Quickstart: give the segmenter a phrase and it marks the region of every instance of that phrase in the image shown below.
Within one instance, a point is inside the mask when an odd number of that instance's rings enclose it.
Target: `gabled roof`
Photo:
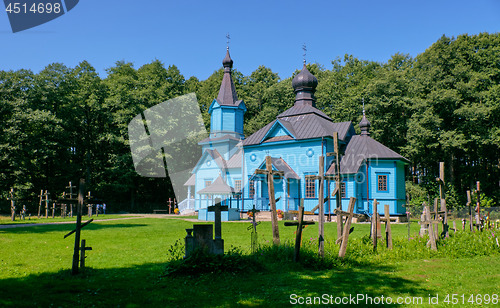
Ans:
[[[194,186],[196,183],[196,174],[192,174],[188,180],[184,183],[184,186]]]
[[[409,161],[399,154],[380,143],[367,135],[357,135],[352,137],[346,148],[345,152],[340,162],[340,172],[343,174],[350,174],[357,173],[363,162],[367,160],[386,159],[401,160],[407,162]],[[334,170],[331,166],[327,172],[328,175],[334,174]]]
[[[221,170],[221,171],[225,172],[225,169],[227,169],[227,163],[225,159],[222,156],[216,149],[212,150],[210,149],[206,149],[196,164],[192,172],[195,173],[199,167],[200,163],[208,156],[210,156]]]
[[[222,195],[226,195],[235,193],[235,189],[232,187],[226,184],[223,178],[219,175],[216,180],[207,187],[206,187],[202,189],[197,192],[199,194],[217,195],[218,194]]]
[[[316,108],[310,105],[295,105],[293,106],[277,116],[277,118],[281,118],[300,115],[305,114],[314,113],[330,121],[332,121],[330,117],[329,117],[324,113]]]
[[[311,113],[282,117],[275,120],[253,134],[243,141],[243,146],[253,145],[272,141],[290,140],[293,138],[283,136],[266,139],[267,135],[277,121],[291,133],[292,133],[296,140],[300,140],[325,137],[332,137],[334,132],[338,132],[340,141],[346,141],[346,136],[354,134],[354,128],[351,122],[344,122],[334,123],[330,120],[322,116],[315,112]],[[311,108],[321,112],[313,107],[305,105],[307,108]]]
[[[284,172],[284,177],[287,178],[296,179],[300,179],[300,178],[294,170],[281,158],[279,158],[271,157],[272,169],[276,171],[280,171]],[[266,161],[264,160],[259,166],[257,169],[267,170],[266,169]],[[255,174],[250,178],[252,179],[257,175]]]
[[[227,162],[227,168],[241,168],[242,164],[242,152],[243,152],[240,148]]]

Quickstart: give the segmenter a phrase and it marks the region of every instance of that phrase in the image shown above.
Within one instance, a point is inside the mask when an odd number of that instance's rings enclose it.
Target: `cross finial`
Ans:
[[[228,32],[226,35],[227,42],[226,40],[227,44],[227,49],[229,49],[229,45],[230,41],[231,37],[230,39],[230,35]]]
[[[364,98],[362,98],[363,111],[363,115],[365,115],[365,109]]]
[[[303,52],[304,50],[303,56],[303,60],[304,64],[306,64],[306,60],[307,48],[305,42],[302,46]]]

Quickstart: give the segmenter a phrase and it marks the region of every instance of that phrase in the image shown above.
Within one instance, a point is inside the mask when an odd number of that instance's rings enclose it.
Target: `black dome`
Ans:
[[[223,66],[226,67],[232,68],[233,64],[233,60],[231,58],[229,54],[229,49],[227,49],[226,55],[222,62]]]
[[[303,90],[304,89],[313,90],[317,87],[318,83],[318,81],[316,77],[309,72],[307,68],[305,62],[304,65],[300,73],[295,76],[292,81],[292,87],[293,87],[295,91]]]

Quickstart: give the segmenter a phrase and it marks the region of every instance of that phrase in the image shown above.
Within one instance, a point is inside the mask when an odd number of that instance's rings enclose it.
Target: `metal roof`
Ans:
[[[196,183],[196,174],[192,174],[188,180],[184,183],[184,186],[194,186]]]
[[[241,168],[242,164],[242,151],[240,148],[227,162],[227,168]]]
[[[237,94],[234,83],[232,79],[231,69],[233,64],[233,62],[229,55],[229,51],[228,49],[226,55],[223,61],[224,73],[220,89],[216,101],[222,106],[239,106],[242,100],[238,100]]]
[[[222,195],[226,195],[235,193],[235,189],[232,187],[226,184],[223,178],[219,175],[216,180],[207,187],[206,187],[202,189],[197,192],[199,194],[218,195],[218,194]]]
[[[277,118],[281,118],[299,115],[305,114],[314,113],[328,120],[332,121],[330,117],[328,117],[325,113],[314,107],[310,105],[305,104],[303,105],[295,105],[285,111],[277,116]]]
[[[252,145],[274,141],[290,140],[292,139],[285,136],[271,137],[264,139],[276,121],[277,121],[298,140],[326,137],[332,137],[333,132],[338,132],[340,140],[344,141],[349,133],[354,135],[354,128],[351,122],[345,122],[333,123],[331,119],[323,117],[316,112],[312,112],[304,114],[282,117],[275,120],[253,134],[243,141],[244,146]],[[309,106],[304,108],[310,110],[314,109],[321,113],[323,113],[313,107]]]
[[[408,160],[399,154],[380,143],[367,135],[356,135],[352,137],[347,146],[345,152],[340,161],[340,172],[343,174],[350,174],[357,173],[363,162],[367,160],[387,159],[402,160],[408,163]],[[327,172],[328,176],[334,174],[333,166],[331,166]]]

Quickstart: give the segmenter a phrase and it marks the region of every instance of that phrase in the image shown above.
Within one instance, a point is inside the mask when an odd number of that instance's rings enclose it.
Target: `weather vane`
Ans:
[[[227,49],[229,49],[229,45],[230,41],[231,37],[230,39],[230,34],[228,33],[226,34],[227,44]]]
[[[305,65],[306,62],[306,58],[307,48],[305,42],[302,46],[302,48],[304,52],[303,55],[303,59]]]

